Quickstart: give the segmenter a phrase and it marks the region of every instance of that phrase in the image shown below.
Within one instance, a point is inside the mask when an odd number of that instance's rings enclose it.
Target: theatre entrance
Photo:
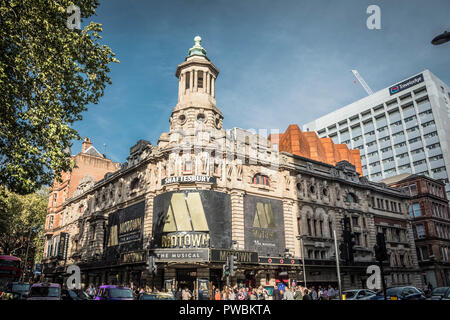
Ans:
[[[176,275],[177,289],[181,287],[182,289],[187,288],[192,292],[194,292],[195,284],[196,284],[197,274],[196,269],[177,269],[176,271]]]

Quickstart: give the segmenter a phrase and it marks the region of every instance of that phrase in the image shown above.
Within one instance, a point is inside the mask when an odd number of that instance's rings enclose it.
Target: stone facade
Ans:
[[[357,233],[357,251],[354,265],[341,267],[344,289],[365,287],[366,267],[374,262],[373,248],[378,226],[388,220],[405,235],[401,250],[409,255],[402,270],[407,276],[408,283],[421,286],[416,254],[407,210],[408,196],[397,189],[371,182],[361,176],[349,161],[341,161],[331,164],[276,149],[270,140],[260,135],[237,128],[226,130],[222,128],[223,117],[215,101],[215,81],[220,71],[206,58],[206,53],[197,37],[187,59],[177,67],[176,76],[179,80],[178,102],[170,116],[170,131],[160,135],[157,146],[142,140],[130,149],[130,155],[118,171],[107,175],[88,189],[66,200],[63,205],[62,218],[58,231],[67,234],[67,249],[53,265],[47,263],[47,276],[54,277],[63,274],[66,266],[75,263],[81,267],[84,283],[151,283],[158,287],[172,284],[180,286],[194,286],[200,278],[210,280],[210,285],[223,286],[222,270],[223,262],[214,257],[214,250],[235,250],[242,253],[257,253],[257,260],[240,261],[236,274],[230,281],[246,285],[274,285],[278,281],[303,281],[301,261],[302,255],[299,238],[303,236],[307,284],[337,284],[334,253],[333,230],[337,233],[338,241],[342,239],[341,219],[346,215],[352,218],[352,230]],[[155,255],[158,271],[154,278],[146,271],[148,255]],[[175,252],[180,256],[209,254],[207,260],[186,258],[168,260],[164,257]],[[374,199],[395,203],[391,210],[374,207]],[[194,246],[192,240],[206,235],[209,243],[206,247]]]

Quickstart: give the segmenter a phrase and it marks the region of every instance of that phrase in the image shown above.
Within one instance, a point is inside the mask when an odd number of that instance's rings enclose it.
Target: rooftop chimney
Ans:
[[[83,142],[82,145],[82,150],[83,154],[91,145],[92,147],[92,143],[91,140],[87,137],[85,137]]]

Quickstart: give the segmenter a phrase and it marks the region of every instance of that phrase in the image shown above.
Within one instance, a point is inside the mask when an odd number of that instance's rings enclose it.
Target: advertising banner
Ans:
[[[282,202],[283,201],[269,198],[246,195],[244,198],[244,216],[245,250],[257,252],[260,255],[275,255],[284,254],[285,246],[283,209]]]
[[[192,249],[216,247],[217,248],[231,248],[231,203],[230,196],[224,193],[207,190],[185,190],[183,191],[168,192],[159,195],[154,198],[153,213],[153,224],[154,248],[180,249]]]
[[[135,252],[143,249],[142,239],[143,231],[143,221],[145,213],[145,200],[131,206],[116,211],[108,215],[108,223],[106,233],[106,248],[105,250],[106,260],[119,262],[119,261],[123,262],[132,260],[137,257],[131,257],[131,255],[123,255],[124,253]]]

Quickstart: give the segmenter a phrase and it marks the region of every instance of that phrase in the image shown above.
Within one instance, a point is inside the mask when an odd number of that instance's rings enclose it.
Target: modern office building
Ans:
[[[376,181],[403,173],[422,174],[437,179],[442,179],[446,186],[447,198],[450,198],[450,185],[449,181],[450,163],[450,90],[447,85],[427,69],[420,73],[377,92],[304,125],[304,131],[316,131],[320,138],[328,137],[332,138],[334,143],[344,143],[351,149],[360,149],[363,174],[371,180]]]

